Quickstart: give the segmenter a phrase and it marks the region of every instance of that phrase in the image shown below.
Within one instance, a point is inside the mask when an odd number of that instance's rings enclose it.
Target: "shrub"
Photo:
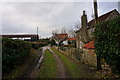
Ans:
[[[34,49],[38,49],[39,48],[39,44],[33,43],[32,46]]]
[[[19,40],[15,40],[4,38],[2,40],[2,67],[3,73],[2,71],[3,75],[10,72],[10,70],[11,72],[14,67],[15,69],[15,66],[22,64],[24,62],[25,58],[27,58],[28,55],[30,50],[32,47],[30,43]]]
[[[119,43],[120,39],[120,15],[119,17],[113,20],[107,21],[97,25],[94,34],[95,32],[95,41],[96,53],[99,54],[104,58],[105,58],[108,64],[111,65],[111,66],[115,72],[119,72],[120,74],[120,41]]]

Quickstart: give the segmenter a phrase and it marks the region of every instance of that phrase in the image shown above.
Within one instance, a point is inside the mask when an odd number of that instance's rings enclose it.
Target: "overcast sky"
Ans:
[[[64,27],[67,29],[74,28],[73,26],[77,23],[79,23],[81,19],[81,17],[83,10],[86,10],[86,13],[88,17],[88,21],[89,21],[93,18],[90,16],[92,16],[94,12],[93,11],[93,3],[91,2],[6,2],[2,3],[2,34],[36,34],[37,30],[37,25],[38,27],[40,36],[45,38],[46,37],[50,37],[52,32],[52,30],[59,30],[63,28]],[[118,3],[116,2],[99,2],[98,5],[98,9],[99,15],[100,15],[104,14],[114,9],[117,9],[118,11]]]

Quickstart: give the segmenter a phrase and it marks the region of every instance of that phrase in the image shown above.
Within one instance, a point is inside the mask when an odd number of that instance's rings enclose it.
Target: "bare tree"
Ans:
[[[57,30],[52,30],[52,35],[55,36],[53,35],[58,34],[58,30],[56,29]]]
[[[54,37],[55,33],[55,32],[56,31],[52,30],[52,34]]]
[[[70,27],[67,31],[69,37],[75,37],[75,32],[73,28],[74,27]]]
[[[61,31],[61,33],[64,33],[62,34],[66,33],[66,30],[64,26]]]
[[[67,31],[69,35],[69,37],[75,37],[76,35],[75,31],[79,30],[81,27],[81,23],[80,22],[76,22],[76,24],[68,29],[68,31]]]
[[[81,22],[76,22],[76,24],[74,26],[74,30],[79,30],[81,27]]]

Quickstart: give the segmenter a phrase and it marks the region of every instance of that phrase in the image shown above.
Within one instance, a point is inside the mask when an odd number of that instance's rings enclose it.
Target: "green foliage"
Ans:
[[[19,40],[15,40],[4,38],[2,40],[2,65],[3,75],[10,72],[12,69],[18,65],[22,64],[27,56],[28,56],[29,52],[32,47],[30,43]]]
[[[39,47],[39,45],[35,43],[32,43],[32,47],[35,49],[38,49]]]
[[[5,79],[12,78],[12,79],[16,78],[20,78],[27,77],[25,75],[31,70],[33,69],[33,66],[36,66],[32,64],[36,64],[35,61],[35,60],[38,56],[38,51],[40,50],[34,49],[32,48],[30,51],[29,56],[26,57],[28,58],[24,60],[24,64],[23,62],[22,64],[17,66],[18,67],[13,68],[15,69],[13,70],[8,74],[4,76],[3,75],[3,80]]]
[[[39,47],[48,46],[46,45],[50,44],[50,40],[48,39],[41,39],[37,42],[39,42]]]
[[[107,21],[97,25],[94,33],[95,35],[95,42],[96,52],[97,54],[102,56],[102,57],[106,59],[107,63],[111,65],[115,72],[119,72],[120,74],[120,64],[119,66],[120,62],[120,41],[119,43],[120,39],[120,15],[119,17],[113,20]]]
[[[39,47],[47,46],[49,44],[45,42],[41,42],[40,44],[39,42]]]

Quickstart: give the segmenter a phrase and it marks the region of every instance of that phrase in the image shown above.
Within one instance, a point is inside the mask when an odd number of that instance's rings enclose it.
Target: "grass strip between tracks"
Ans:
[[[51,54],[47,49],[44,54],[44,59],[39,71],[38,78],[56,78],[57,76],[57,71],[56,62],[53,55],[52,56],[52,52]]]
[[[74,62],[69,58],[56,49],[55,48],[51,48],[60,58],[64,64],[67,70],[67,72],[68,72],[70,77],[73,78],[79,78],[80,76],[79,71],[80,73],[79,68],[78,66],[80,66]]]

